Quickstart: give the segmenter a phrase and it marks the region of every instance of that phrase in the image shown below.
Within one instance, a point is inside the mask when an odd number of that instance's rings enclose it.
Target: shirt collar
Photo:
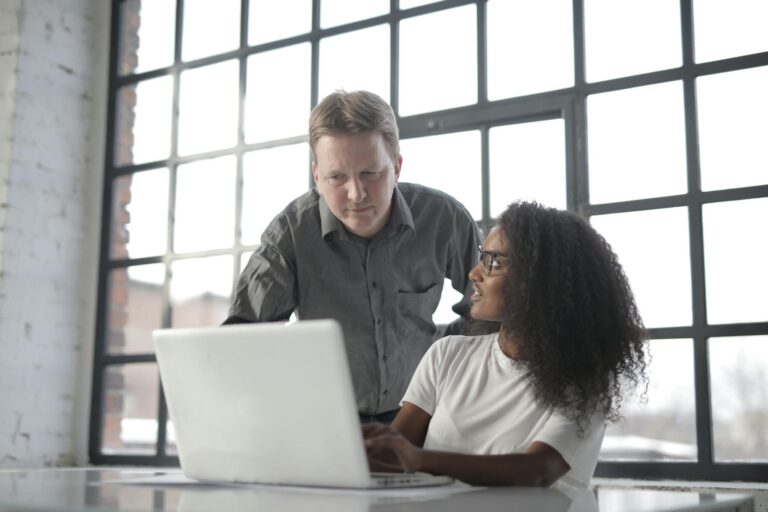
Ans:
[[[318,202],[320,216],[321,232],[323,238],[326,238],[328,234],[338,230],[343,230],[343,225],[339,219],[333,214],[322,196],[318,194],[319,198],[319,204]]]
[[[411,210],[399,189],[395,187],[392,199],[392,207],[389,221],[381,231],[396,230],[400,225],[404,225],[415,231],[415,227]],[[324,239],[331,233],[335,231],[345,232],[343,224],[331,211],[323,197],[318,194],[319,198],[319,208],[321,228],[321,234]]]
[[[391,216],[388,225],[394,227],[392,228],[397,229],[399,225],[404,225],[415,231],[415,227],[411,210],[404,197],[396,185],[393,195]]]

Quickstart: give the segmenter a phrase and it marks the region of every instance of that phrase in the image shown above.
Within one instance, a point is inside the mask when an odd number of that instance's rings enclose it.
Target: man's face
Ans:
[[[369,239],[379,232],[386,223],[390,215],[393,192],[398,180],[402,161],[400,156],[395,162],[387,151],[383,137],[377,132],[355,135],[324,135],[317,140],[315,147],[315,159],[312,163],[313,177],[319,193],[324,199],[332,213],[341,221],[348,231],[358,236]]]

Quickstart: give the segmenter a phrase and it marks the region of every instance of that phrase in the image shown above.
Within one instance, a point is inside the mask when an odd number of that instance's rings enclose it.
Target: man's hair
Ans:
[[[375,132],[381,133],[387,150],[393,161],[397,159],[400,153],[399,146],[399,132],[393,110],[381,97],[371,92],[361,90],[349,92],[337,90],[324,98],[311,112],[309,123],[309,137],[313,158],[317,158],[315,151],[317,142],[323,135],[349,135],[364,134]]]

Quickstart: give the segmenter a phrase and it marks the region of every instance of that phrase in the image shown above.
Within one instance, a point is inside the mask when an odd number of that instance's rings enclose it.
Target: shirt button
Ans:
[[[382,358],[383,361],[386,361],[387,360],[387,356],[385,355],[383,355]]]
[[[381,325],[381,320],[379,317],[376,321],[377,326],[378,325]]]
[[[387,394],[388,392],[388,391],[386,388],[383,392],[383,394]]]
[[[371,285],[374,288],[376,288],[376,283],[377,282],[373,281],[372,280]]]

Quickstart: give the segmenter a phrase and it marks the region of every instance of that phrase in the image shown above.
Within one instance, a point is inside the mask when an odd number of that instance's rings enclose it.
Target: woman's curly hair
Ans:
[[[585,429],[594,413],[601,413],[610,421],[618,420],[623,391],[641,384],[647,388],[645,353],[646,333],[627,279],[621,266],[606,240],[582,218],[571,212],[545,207],[536,203],[518,202],[510,205],[496,223],[503,233],[507,270],[503,290],[504,308],[500,322],[503,331],[512,335],[517,342],[518,356],[527,366],[535,395],[541,403],[563,410],[576,420],[581,429]]]

